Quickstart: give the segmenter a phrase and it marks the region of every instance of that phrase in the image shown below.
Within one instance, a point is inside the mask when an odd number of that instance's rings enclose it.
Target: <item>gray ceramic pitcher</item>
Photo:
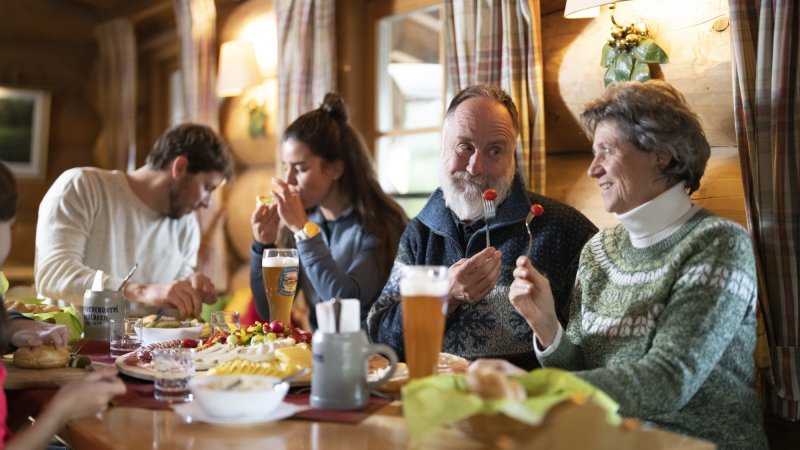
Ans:
[[[341,410],[351,410],[364,408],[368,403],[370,392],[390,379],[394,372],[397,364],[397,356],[392,348],[384,344],[370,344],[363,330],[344,333],[327,333],[317,330],[314,334],[312,342],[313,361],[310,405],[315,408]],[[379,354],[385,356],[390,362],[389,369],[381,379],[367,383],[368,359],[371,354]]]

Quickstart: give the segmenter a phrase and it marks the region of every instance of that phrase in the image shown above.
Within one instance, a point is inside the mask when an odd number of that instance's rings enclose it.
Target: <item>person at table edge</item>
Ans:
[[[135,262],[139,265],[124,293],[133,310],[141,314],[155,311],[156,307],[176,308],[182,317],[195,317],[200,313],[202,302],[210,303],[216,300],[215,286],[206,276],[194,272],[200,243],[200,228],[194,211],[208,206],[212,192],[232,175],[231,159],[226,145],[212,129],[204,125],[187,123],[170,128],[157,140],[147,158],[146,164],[131,173],[87,167],[68,169],[54,182],[40,204],[36,233],[35,284],[40,295],[78,305],[82,304],[85,290],[91,287],[96,269],[104,270],[104,286],[115,290]]]
[[[449,265],[449,297],[442,351],[473,359],[484,357],[501,358],[530,369],[538,366],[530,344],[532,335],[523,318],[513,310],[507,299],[515,259],[526,252],[529,240],[525,220],[532,204],[542,204],[545,213],[530,222],[533,244],[529,255],[553,283],[561,320],[566,320],[569,297],[575,278],[580,250],[597,229],[587,218],[573,208],[541,195],[527,191],[515,164],[515,150],[519,133],[518,112],[510,96],[496,85],[483,84],[466,87],[453,98],[445,114],[440,168],[440,186],[430,197],[418,216],[410,221],[403,234],[389,280],[370,312],[367,321],[370,339],[391,345],[403,359],[403,328],[398,281],[399,269],[405,265]],[[497,190],[496,218],[488,224],[492,246],[486,247],[482,192],[490,188]]]

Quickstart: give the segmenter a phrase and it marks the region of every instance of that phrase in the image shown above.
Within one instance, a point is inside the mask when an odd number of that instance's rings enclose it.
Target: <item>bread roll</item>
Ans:
[[[44,369],[62,367],[70,360],[70,352],[64,348],[58,349],[51,345],[42,345],[40,346],[19,348],[14,354],[13,362],[18,367],[32,369]]]
[[[468,389],[474,394],[485,399],[504,399],[516,401],[524,400],[527,396],[525,389],[518,381],[508,378],[506,374],[490,368],[478,368],[468,372],[465,379]]]

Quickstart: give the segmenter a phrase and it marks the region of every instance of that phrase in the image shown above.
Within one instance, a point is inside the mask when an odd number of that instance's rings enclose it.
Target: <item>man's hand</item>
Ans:
[[[186,279],[197,292],[198,292],[203,302],[207,304],[213,304],[217,301],[216,289],[212,281],[204,275],[199,273],[195,273]]]
[[[301,198],[299,193],[295,192],[292,187],[284,181],[273,177],[272,182],[272,188],[277,206],[277,208],[280,218],[293,233],[298,232],[308,220]]]
[[[264,245],[273,244],[276,240],[280,221],[280,217],[278,213],[278,204],[274,203],[266,205],[259,203],[251,216],[251,223],[254,240]]]
[[[502,253],[492,247],[488,247],[470,258],[462,259],[451,266],[448,273],[451,300],[448,304],[448,314],[455,310],[461,302],[476,303],[482,300],[493,288],[499,276],[501,265]]]
[[[38,346],[39,345],[52,344],[59,348],[64,348],[67,344],[69,336],[69,332],[66,326],[62,325],[56,325],[43,322],[38,322],[34,320],[17,319],[10,321],[10,341],[13,346],[18,347]]]
[[[552,344],[558,331],[559,325],[555,309],[555,304],[549,280],[534,268],[527,256],[520,256],[516,262],[516,267],[513,273],[514,279],[510,287],[509,298],[512,305],[527,322],[536,335],[543,348],[547,348]]]
[[[181,317],[196,317],[201,313],[203,296],[192,284],[188,279],[161,284],[139,284],[129,283],[125,289],[126,298],[131,301],[157,307],[169,308],[173,308],[178,310]]]

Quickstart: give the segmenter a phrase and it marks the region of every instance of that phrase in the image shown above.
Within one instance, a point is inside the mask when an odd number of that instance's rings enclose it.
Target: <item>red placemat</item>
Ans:
[[[357,424],[371,415],[384,406],[391,402],[391,400],[372,396],[364,409],[360,410],[347,411],[318,409],[311,408],[300,412],[291,417],[294,419],[299,419],[319,421],[337,422]],[[310,393],[300,393],[298,394],[288,394],[285,399],[285,402],[303,406],[309,406]]]

